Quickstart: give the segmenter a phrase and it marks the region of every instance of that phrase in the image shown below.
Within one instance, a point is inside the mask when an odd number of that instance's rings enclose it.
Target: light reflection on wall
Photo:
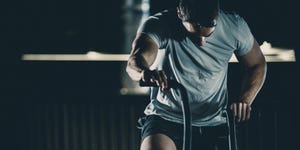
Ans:
[[[126,61],[127,61],[129,56],[129,52],[125,54],[110,54],[102,53],[94,51],[91,51],[86,54],[25,54],[22,56],[22,60],[25,61],[119,61],[124,62],[122,67],[121,70],[121,78],[122,86],[120,90],[120,94],[123,95],[128,95],[147,94],[148,92],[148,88],[142,87],[144,88],[139,87],[138,83],[132,81],[126,73],[125,70],[126,65]],[[265,56],[267,62],[294,62],[296,61],[295,52],[293,49],[281,48],[276,47],[272,47],[271,43],[269,43],[265,41],[260,47],[261,47],[262,51]],[[237,61],[236,56],[235,58],[234,54],[230,60],[230,63],[236,63]]]

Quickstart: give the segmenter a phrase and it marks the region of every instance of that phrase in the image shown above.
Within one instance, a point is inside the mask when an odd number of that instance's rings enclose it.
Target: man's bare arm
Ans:
[[[240,98],[238,99],[242,102],[244,102],[251,105],[262,86],[265,80],[266,75],[267,67],[264,55],[263,55],[258,43],[255,40],[252,48],[251,51],[246,54],[246,55],[239,57],[238,56],[239,62],[240,62],[246,67],[246,71],[245,75],[243,79],[241,94]]]
[[[245,55],[241,56],[237,56],[237,57],[239,61],[246,69],[246,71],[244,75],[242,85],[241,94],[237,102],[233,103],[231,106],[232,109],[237,118],[237,121],[241,121],[248,120],[250,117],[251,105],[253,102],[256,96],[260,90],[265,80],[267,68],[266,62],[259,45],[255,39],[254,42],[252,49]]]
[[[156,43],[149,37],[146,35],[142,33],[138,33],[132,45],[132,51],[131,51],[126,70],[129,75],[134,81],[138,81],[141,80],[145,82],[149,82],[156,83],[156,85],[160,87],[164,90],[168,89],[167,77],[164,72],[163,70],[151,70],[149,69],[150,67],[154,62],[156,58],[158,51],[158,47]]]
[[[129,75],[133,80],[138,81],[141,79],[142,74],[143,70],[148,70],[150,66],[154,63],[158,51],[158,47],[157,45],[151,38],[146,35],[142,33],[138,33],[135,39],[132,44],[132,50],[129,57],[126,70]]]

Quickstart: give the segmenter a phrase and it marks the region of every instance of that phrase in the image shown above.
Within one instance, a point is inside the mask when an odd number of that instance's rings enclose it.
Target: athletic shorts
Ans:
[[[151,115],[147,116],[144,116],[138,119],[138,128],[141,129],[141,136],[142,142],[148,135],[159,134],[157,133],[163,134],[167,136],[174,141],[174,142],[176,146],[177,150],[182,150],[183,144],[183,124],[180,124],[168,121],[156,115]],[[223,124],[218,126],[196,127],[192,127],[192,149],[195,150],[227,150],[228,148],[228,141],[227,139],[229,132],[228,128],[226,124]]]

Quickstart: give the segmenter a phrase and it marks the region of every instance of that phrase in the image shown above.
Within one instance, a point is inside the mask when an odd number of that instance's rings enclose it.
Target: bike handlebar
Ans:
[[[191,150],[192,138],[192,118],[189,104],[186,90],[183,85],[174,80],[169,80],[168,82],[168,86],[171,88],[178,88],[181,92],[182,101],[181,102],[182,106],[183,118],[184,125],[183,142],[183,150]],[[157,87],[159,86],[155,83],[151,82],[144,82],[141,80],[140,79],[139,85],[143,87]]]

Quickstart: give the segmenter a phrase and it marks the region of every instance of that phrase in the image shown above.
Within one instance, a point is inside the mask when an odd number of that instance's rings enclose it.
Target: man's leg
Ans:
[[[141,150],[176,150],[176,147],[174,142],[168,136],[158,133],[160,134],[155,134],[147,136],[142,142],[141,146]]]
[[[148,116],[139,118],[138,125],[139,129],[141,129],[141,139],[142,141],[141,146],[141,150],[177,150],[182,149],[182,141],[183,125],[168,121],[163,119],[158,116],[152,115]]]

